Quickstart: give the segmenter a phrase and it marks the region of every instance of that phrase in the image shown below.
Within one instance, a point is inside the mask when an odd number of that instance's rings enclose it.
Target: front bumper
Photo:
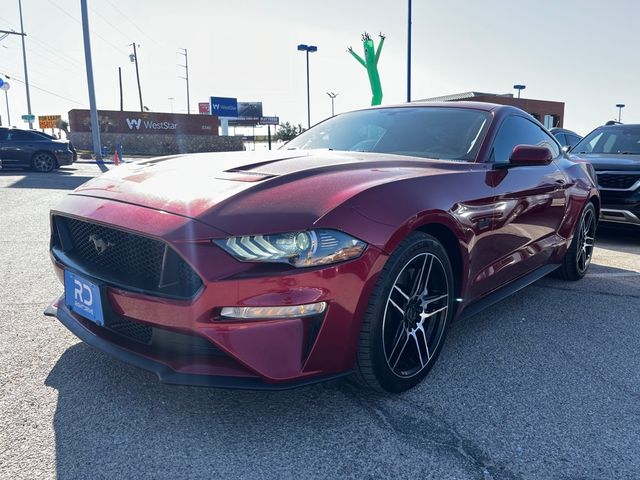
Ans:
[[[142,328],[153,329],[152,342],[140,342],[94,324],[68,309],[62,296],[49,311],[82,340],[122,360],[155,373],[162,382],[235,388],[284,389],[330,379],[349,374],[353,368],[362,317],[375,281],[387,257],[371,245],[359,259],[316,269],[282,270],[269,274],[255,272],[256,267],[238,262],[208,240],[217,233],[190,219],[127,204],[89,197],[77,197],[63,203],[63,213],[155,237],[169,244],[197,271],[203,282],[202,288],[189,300],[165,298],[128,290],[124,287],[97,279],[73,265],[65,265],[52,254],[56,273],[62,282],[65,268],[102,285],[105,316],[118,322],[125,321]],[[301,305],[323,301],[329,305],[323,315],[313,317],[276,320],[222,321],[219,317],[220,308],[228,306],[258,306]],[[155,343],[156,334],[164,338],[169,335],[186,337],[187,349],[172,350]]]
[[[74,153],[70,151],[66,152],[55,152],[56,160],[59,166],[67,165],[71,165],[74,163],[75,159]]]
[[[64,299],[62,295],[58,300],[52,303],[43,313],[47,316],[55,317],[75,335],[88,344],[126,363],[154,373],[162,383],[180,385],[201,386],[221,388],[258,390],[285,390],[340,378],[349,375],[351,371],[325,376],[318,376],[306,379],[284,383],[268,383],[255,376],[243,376],[227,374],[209,375],[201,373],[194,373],[193,369],[176,366],[172,362],[151,356],[141,351],[137,351],[125,348],[104,337],[105,332],[100,332],[101,328],[84,321],[73,314],[64,304]],[[184,364],[177,356],[171,360]]]
[[[602,201],[600,219],[601,221],[628,225],[640,226],[640,187],[637,191],[623,192],[601,189],[601,199]]]

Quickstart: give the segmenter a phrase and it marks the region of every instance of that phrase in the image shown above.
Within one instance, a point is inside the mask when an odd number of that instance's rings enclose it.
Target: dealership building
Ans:
[[[546,128],[559,127],[563,127],[565,102],[552,101],[524,98],[515,98],[512,93],[504,94],[498,94],[478,92],[467,92],[449,95],[417,100],[415,101],[424,102],[451,101],[474,101],[514,106],[519,108],[527,112],[543,124]]]

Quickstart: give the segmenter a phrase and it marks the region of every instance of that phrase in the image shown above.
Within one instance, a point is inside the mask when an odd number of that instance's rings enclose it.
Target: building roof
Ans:
[[[503,94],[488,93],[480,92],[470,91],[466,92],[442,96],[429,98],[425,99],[415,100],[418,102],[445,102],[450,101],[471,100],[478,97],[508,97],[513,98],[513,94],[509,93]]]

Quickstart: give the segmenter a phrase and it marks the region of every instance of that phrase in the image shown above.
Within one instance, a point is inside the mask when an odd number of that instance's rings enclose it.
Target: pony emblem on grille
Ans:
[[[97,253],[100,255],[105,252],[108,248],[116,246],[114,243],[105,240],[101,238],[94,234],[91,234],[87,239],[92,242]]]

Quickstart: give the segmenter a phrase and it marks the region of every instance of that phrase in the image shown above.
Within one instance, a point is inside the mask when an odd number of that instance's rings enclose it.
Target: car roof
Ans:
[[[577,136],[581,136],[574,131],[561,127],[553,127],[548,130],[552,133],[568,133],[573,134]]]
[[[618,128],[629,127],[633,127],[637,128],[640,127],[640,124],[629,124],[615,123],[617,124],[606,125],[602,125],[599,127],[597,128]]]
[[[514,107],[484,102],[465,101],[445,102],[423,102],[412,102],[389,105],[372,107],[369,108],[396,108],[403,107],[407,108],[414,107],[439,107],[454,108],[473,109],[487,111],[487,112],[492,111],[505,109],[506,110],[519,110]]]

